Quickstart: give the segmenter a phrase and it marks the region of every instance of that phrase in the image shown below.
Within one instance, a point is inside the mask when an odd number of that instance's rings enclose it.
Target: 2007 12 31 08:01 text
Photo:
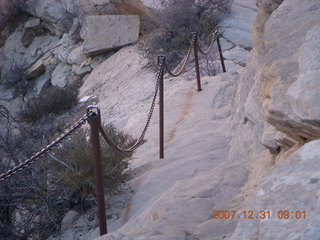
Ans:
[[[280,210],[276,211],[266,210],[258,210],[260,211],[253,210],[245,210],[241,211],[229,210],[216,210],[212,211],[212,215],[213,213],[212,219],[265,219],[273,219],[271,218],[287,220],[288,219],[305,219],[307,218],[307,214],[305,210],[296,210],[292,211],[288,210]]]

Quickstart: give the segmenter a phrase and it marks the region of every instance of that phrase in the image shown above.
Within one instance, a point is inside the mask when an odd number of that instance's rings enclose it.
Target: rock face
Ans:
[[[140,21],[138,16],[130,16],[113,15],[109,16],[91,16],[87,17],[86,23],[83,30],[81,30],[84,41],[83,48],[84,53],[88,55],[93,55],[105,52],[122,46],[128,44],[136,42],[138,39],[139,33]]]
[[[72,25],[72,16],[65,8],[63,4],[60,0],[38,0],[36,4],[36,16],[46,21],[48,25],[51,25],[54,27],[54,33],[59,36],[60,36],[64,33],[68,32]],[[48,27],[50,30],[50,26]]]
[[[257,239],[261,240],[274,239],[297,239],[316,240],[320,239],[320,231],[319,227],[320,223],[319,211],[320,201],[320,174],[319,169],[320,147],[320,139],[306,144],[300,149],[291,155],[286,161],[279,164],[268,176],[263,179],[246,208],[257,211],[262,210],[271,211],[270,219],[261,220],[255,219],[248,219],[240,221],[236,230],[233,234],[231,240],[246,239]],[[286,219],[278,219],[282,217],[281,212],[285,210],[289,211],[290,216]]]

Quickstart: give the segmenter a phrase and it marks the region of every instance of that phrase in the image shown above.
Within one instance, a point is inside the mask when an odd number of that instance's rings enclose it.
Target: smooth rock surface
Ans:
[[[262,181],[259,185],[247,208],[256,211],[264,210],[271,211],[271,218],[263,220],[254,219],[248,220],[248,219],[240,221],[236,230],[232,235],[231,240],[246,239],[257,239],[261,240],[274,239],[293,239],[316,240],[320,239],[320,231],[319,227],[320,221],[320,174],[319,169],[320,147],[320,139],[306,144],[294,153],[284,162],[283,162],[266,177]],[[290,214],[289,219],[278,219],[278,211],[283,211],[288,210]],[[302,214],[300,219],[295,218],[297,210],[301,212],[305,211],[306,217]]]
[[[45,69],[44,64],[42,60],[38,60],[38,61],[29,67],[25,72],[26,73],[24,73],[27,79],[31,79],[35,78],[39,76],[45,72]]]
[[[248,60],[249,52],[243,48],[242,48],[238,46],[234,48],[233,48],[230,50],[224,52],[223,55],[225,59],[230,60],[241,66],[245,66]]]
[[[87,17],[85,25],[81,35],[84,40],[83,46],[83,50],[85,54],[89,55],[93,55],[105,52],[122,46],[128,44],[136,42],[138,40],[139,34],[140,21],[138,16],[112,15],[108,16],[91,16]]]
[[[79,213],[73,210],[70,210],[63,219],[61,225],[61,230],[63,231],[65,230],[72,225],[75,221],[79,219],[80,215]]]
[[[64,33],[68,32],[72,25],[72,17],[70,13],[65,9],[63,4],[62,4],[61,0],[38,0],[36,4],[36,13],[37,17],[38,17],[49,23],[50,23],[54,26],[55,34],[59,36],[60,36]]]
[[[71,66],[67,64],[63,63],[59,63],[61,64],[58,64],[54,71],[52,73],[51,83],[54,87],[55,86],[62,88],[66,86],[69,83],[71,74]]]

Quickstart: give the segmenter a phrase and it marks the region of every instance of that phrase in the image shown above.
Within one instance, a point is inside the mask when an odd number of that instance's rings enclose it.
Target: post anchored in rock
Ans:
[[[87,111],[88,115],[91,110],[93,112],[88,120],[91,130],[91,134],[90,138],[92,146],[92,150],[94,158],[94,169],[95,173],[97,194],[98,202],[98,212],[100,232],[100,236],[107,234],[106,214],[105,209],[104,189],[103,184],[102,164],[101,161],[101,149],[100,144],[99,129],[101,125],[101,120],[100,109],[96,106],[88,106]]]
[[[200,91],[202,90],[201,87],[200,70],[199,67],[198,48],[198,45],[197,40],[198,42],[198,37],[197,32],[191,32],[193,41],[192,42],[194,50],[194,56],[195,66],[197,81],[197,90]]]
[[[223,72],[226,72],[226,69],[223,56],[222,50],[221,46],[220,39],[221,34],[216,30],[214,33],[214,34],[216,37],[218,49],[221,63]]]
[[[164,72],[165,56],[163,55],[158,55],[159,74],[158,78],[159,76],[159,151],[160,159],[164,158],[164,80],[163,78]]]

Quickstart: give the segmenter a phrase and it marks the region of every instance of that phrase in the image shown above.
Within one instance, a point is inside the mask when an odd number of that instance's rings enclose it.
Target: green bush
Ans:
[[[89,136],[89,129],[80,129],[69,138],[60,148],[55,151],[55,157],[65,163],[64,166],[60,164],[58,175],[61,180],[70,191],[70,192],[81,191],[82,198],[95,193],[95,182],[92,151]],[[130,176],[129,159],[130,161],[131,154],[123,154],[116,152],[107,145],[105,141],[101,139],[102,162],[104,179],[104,185],[106,193],[111,194],[120,191]],[[134,140],[125,133],[117,131],[116,128],[111,125],[106,125],[104,129],[107,135],[119,146],[126,146]]]
[[[140,44],[140,49],[144,50],[148,58],[154,65],[157,54],[162,54],[166,55],[166,62],[175,67],[185,55],[190,45],[191,36],[191,32],[197,32],[201,40],[208,40],[214,30],[218,28],[218,24],[221,17],[224,14],[230,9],[230,0],[210,0],[198,1],[201,3],[197,3],[193,0],[172,0],[167,3],[165,8],[159,11],[157,19],[158,25],[160,29],[157,33],[150,37]]]
[[[33,122],[39,119],[45,115],[52,113],[59,113],[60,111],[68,109],[74,106],[77,102],[77,96],[78,94],[76,89],[70,88],[59,88],[53,87],[46,89],[46,92],[42,93],[39,98],[34,98],[28,101],[25,105],[23,110],[19,114],[22,119],[28,122]]]

